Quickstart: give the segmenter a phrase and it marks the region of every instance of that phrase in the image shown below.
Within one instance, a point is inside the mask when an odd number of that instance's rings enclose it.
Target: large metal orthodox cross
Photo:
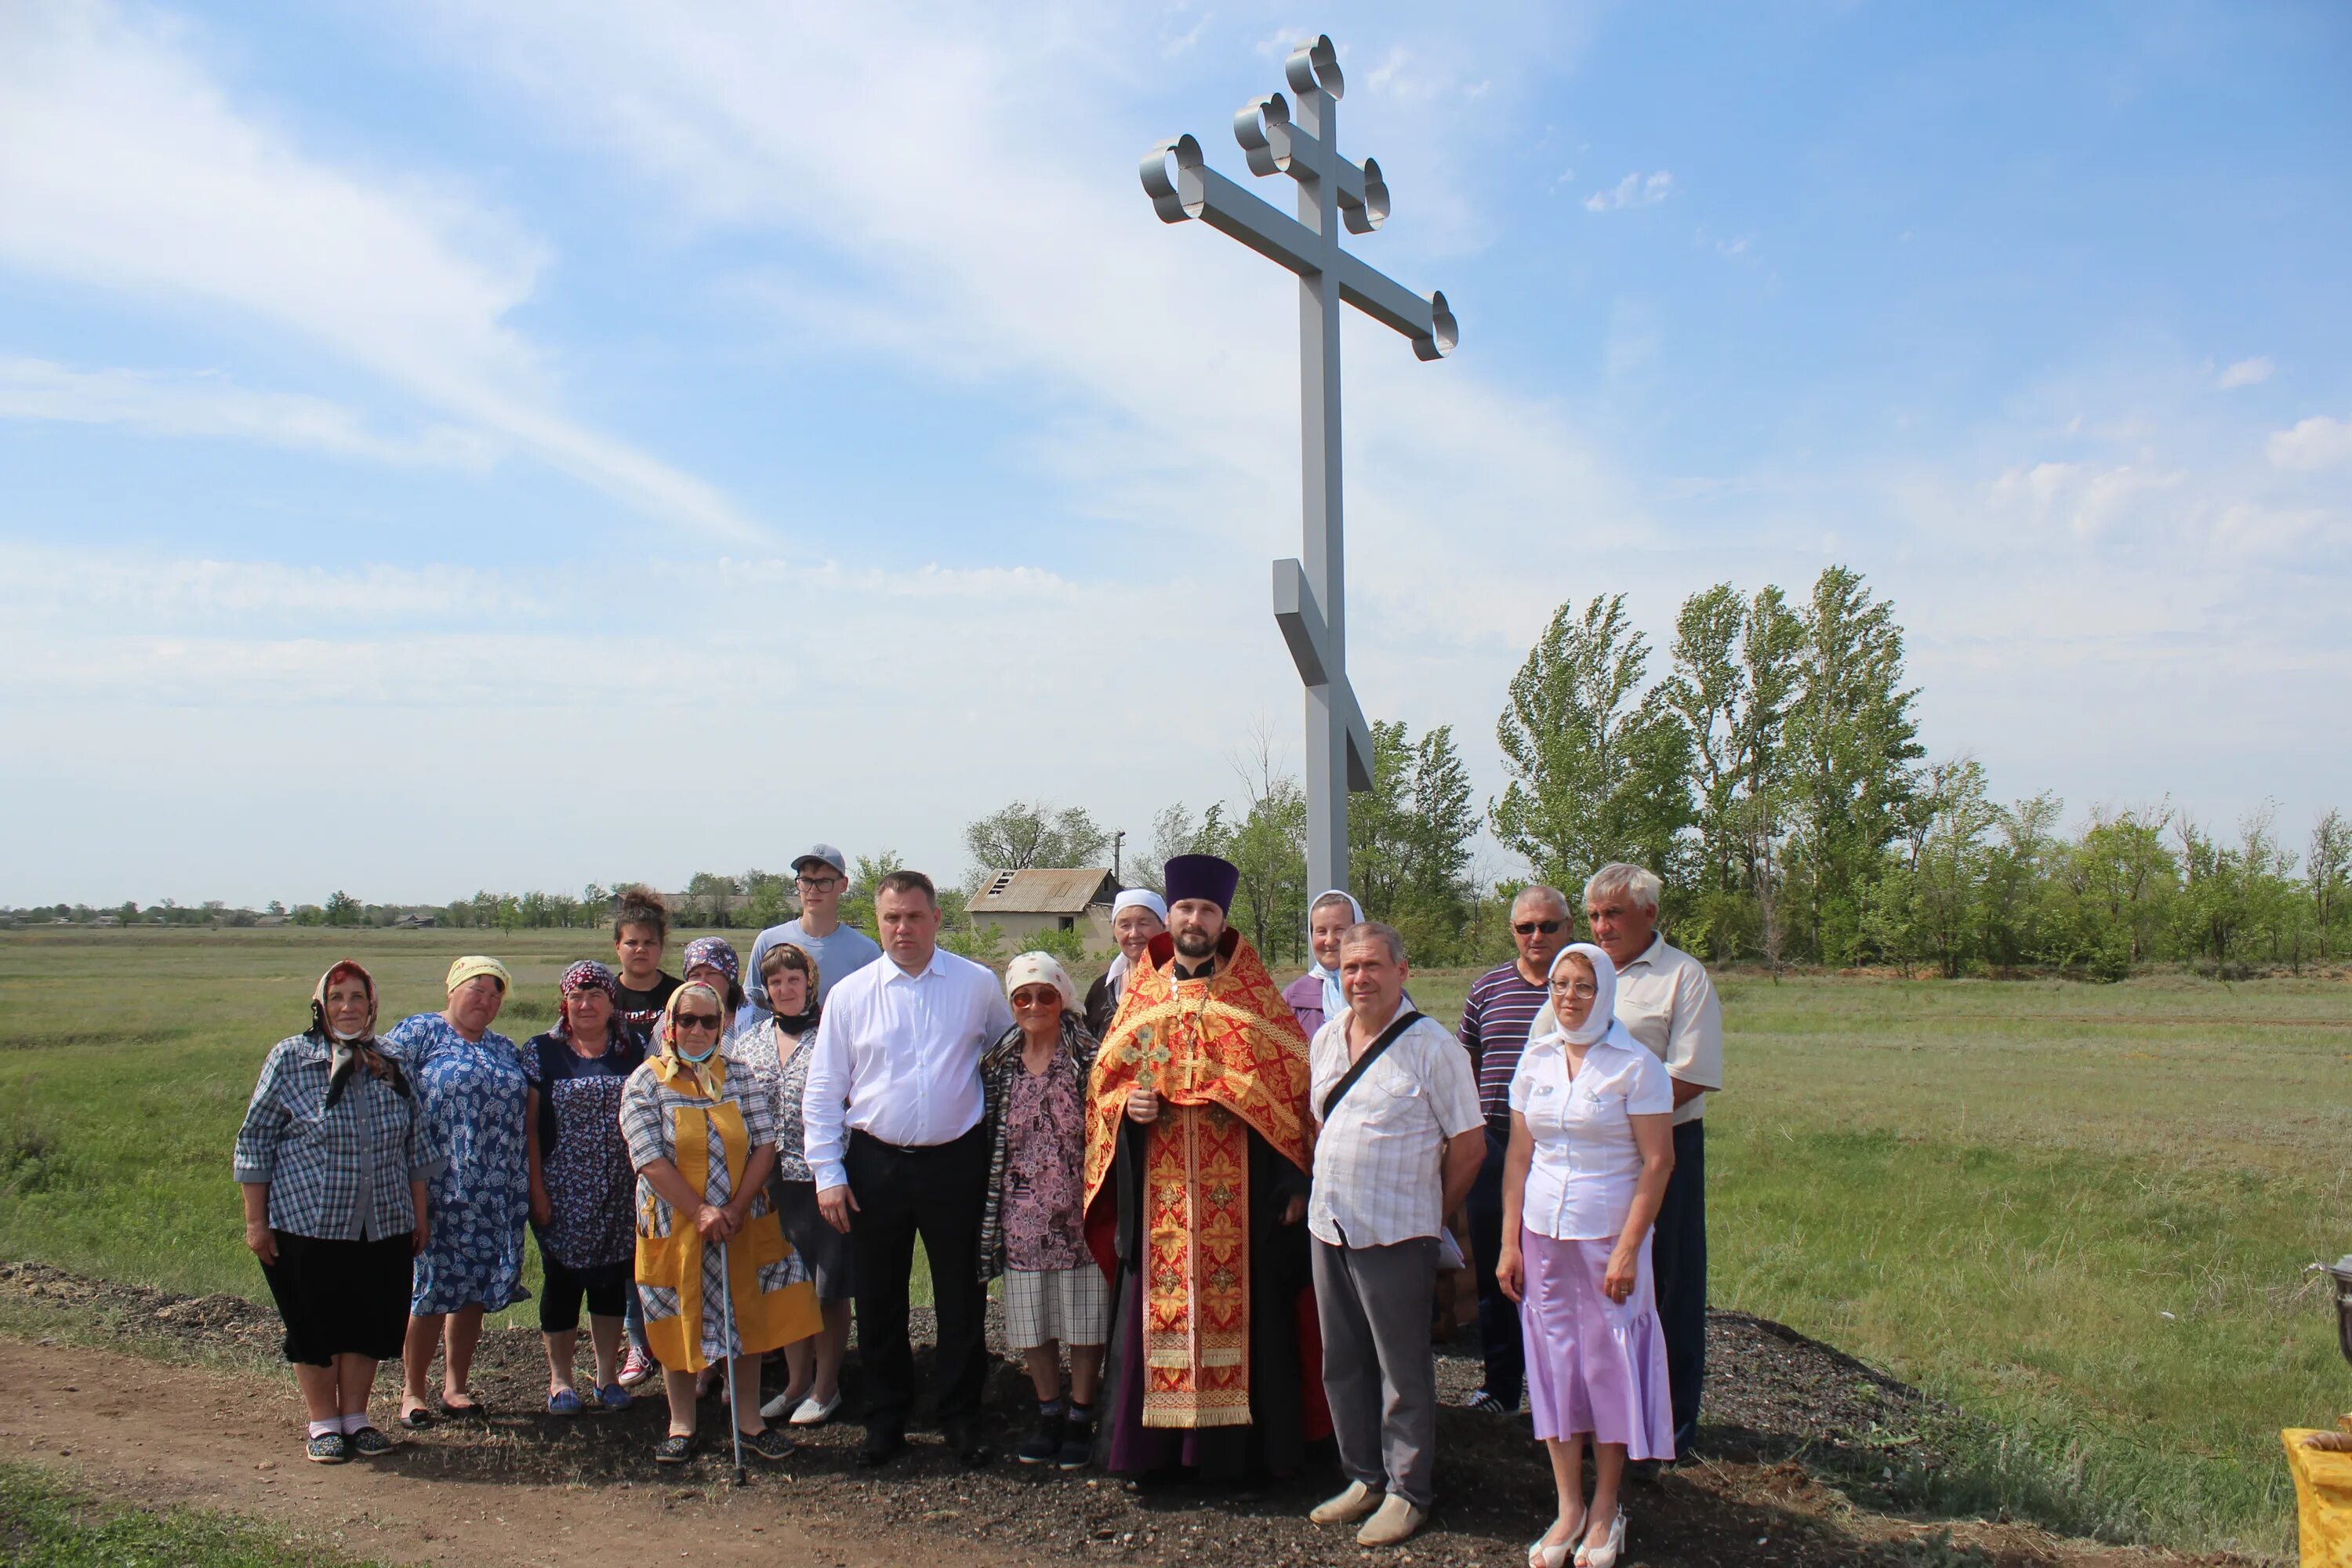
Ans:
[[[1190,134],[1157,145],[1141,163],[1141,183],[1165,223],[1199,218],[1298,275],[1300,288],[1304,558],[1274,563],[1274,611],[1306,689],[1306,780],[1308,879],[1312,890],[1349,887],[1348,792],[1372,787],[1372,740],[1346,674],[1339,308],[1343,300],[1408,337],[1422,361],[1439,359],[1455,347],[1458,328],[1441,291],[1423,300],[1339,247],[1339,228],[1368,235],[1389,216],[1389,194],[1375,160],[1353,164],[1337,152],[1336,105],[1345,88],[1333,45],[1327,35],[1292,52],[1285,74],[1297,97],[1297,115],[1280,92],[1244,105],[1233,127],[1254,174],[1288,174],[1298,184],[1296,219],[1204,164],[1200,145]]]

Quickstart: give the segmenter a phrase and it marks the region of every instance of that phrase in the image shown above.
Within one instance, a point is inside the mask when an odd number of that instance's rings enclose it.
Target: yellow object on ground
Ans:
[[[2303,1441],[2314,1429],[2289,1428],[2281,1433],[2296,1488],[2300,1559],[2303,1568],[2352,1568],[2352,1453],[2328,1451],[2305,1447]]]

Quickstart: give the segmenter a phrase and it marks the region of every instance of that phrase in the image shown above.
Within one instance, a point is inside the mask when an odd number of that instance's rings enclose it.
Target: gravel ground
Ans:
[[[1708,1396],[1698,1461],[1670,1468],[1656,1485],[1631,1489],[1628,1563],[2224,1563],[2062,1542],[2026,1526],[1906,1515],[1895,1495],[1920,1473],[1948,1463],[1956,1414],[1854,1359],[1764,1319],[1718,1311],[1710,1317]],[[1288,1482],[1238,1491],[1184,1488],[1141,1496],[1113,1478],[1029,1472],[1004,1457],[980,1471],[963,1469],[919,1424],[912,1453],[877,1477],[852,1466],[863,1428],[847,1419],[808,1432],[790,1462],[753,1471],[751,1487],[772,1489],[797,1521],[840,1529],[885,1524],[985,1539],[999,1551],[1036,1561],[1167,1564],[1254,1563],[1274,1568],[1370,1561],[1347,1533],[1307,1525],[1304,1512],[1339,1481],[1328,1458]],[[539,1335],[516,1328],[486,1333],[473,1385],[490,1418],[440,1426],[412,1444],[400,1463],[417,1474],[665,1489],[680,1497],[723,1493],[729,1476],[721,1443],[681,1476],[656,1470],[649,1448],[667,1428],[658,1394],[626,1412],[563,1420],[540,1415],[546,1382]],[[1430,1526],[1393,1560],[1460,1568],[1515,1568],[1554,1510],[1549,1472],[1524,1417],[1481,1416],[1458,1405],[1479,1379],[1473,1331],[1441,1348],[1438,1504]],[[40,1265],[0,1263],[0,1293],[70,1312],[82,1336],[118,1337],[175,1353],[246,1364],[272,1376],[280,1330],[270,1308],[228,1295],[191,1298],[80,1278]],[[1024,1379],[1008,1359],[991,1375],[989,1427],[1001,1457],[1008,1454],[1032,1405]],[[725,1414],[716,1398],[703,1411],[703,1432],[724,1437]],[[858,1409],[858,1372],[852,1351],[844,1415]],[[929,1338],[928,1314],[917,1313],[917,1343]],[[1003,1350],[992,1310],[992,1346]]]

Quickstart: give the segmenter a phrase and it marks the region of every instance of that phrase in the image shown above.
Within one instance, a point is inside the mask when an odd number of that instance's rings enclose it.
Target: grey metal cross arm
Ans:
[[[1234,116],[1234,132],[1254,175],[1288,174],[1297,186],[1295,218],[1206,165],[1199,142],[1188,133],[1156,145],[1143,159],[1139,176],[1160,218],[1170,224],[1200,219],[1297,275],[1300,289],[1302,557],[1274,563],[1274,612],[1305,689],[1308,878],[1316,889],[1348,888],[1348,792],[1373,786],[1372,739],[1347,675],[1339,334],[1339,308],[1349,304],[1408,338],[1422,361],[1438,360],[1454,348],[1459,330],[1442,291],[1423,300],[1340,247],[1341,230],[1366,236],[1390,215],[1390,191],[1376,162],[1351,163],[1337,150],[1336,105],[1345,88],[1334,45],[1322,36],[1293,51],[1284,68],[1297,107],[1281,92],[1252,100]]]

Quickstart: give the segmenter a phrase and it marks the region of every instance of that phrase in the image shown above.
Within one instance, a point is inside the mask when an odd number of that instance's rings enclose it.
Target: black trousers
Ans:
[[[1478,1324],[1485,1366],[1484,1390],[1514,1409],[1521,1398],[1525,1367],[1525,1351],[1517,1305],[1501,1292],[1496,1282],[1503,1224],[1503,1177],[1507,1143],[1488,1124],[1484,1161],[1466,1202],[1478,1300]]]
[[[909,1289],[914,1244],[919,1236],[929,1263],[937,1317],[937,1350],[931,1382],[938,1419],[949,1429],[979,1416],[988,1361],[984,1342],[985,1287],[979,1276],[979,1234],[983,1215],[989,1152],[982,1126],[949,1143],[924,1148],[899,1148],[851,1131],[844,1157],[849,1185],[857,1206],[850,1227],[857,1339],[871,1392],[868,1428],[903,1434],[915,1402],[914,1370],[908,1327]]]
[[[1698,1420],[1705,1366],[1707,1278],[1704,1120],[1700,1119],[1674,1127],[1675,1166],[1654,1228],[1653,1269],[1666,1357],[1676,1453],[1689,1452]]]

